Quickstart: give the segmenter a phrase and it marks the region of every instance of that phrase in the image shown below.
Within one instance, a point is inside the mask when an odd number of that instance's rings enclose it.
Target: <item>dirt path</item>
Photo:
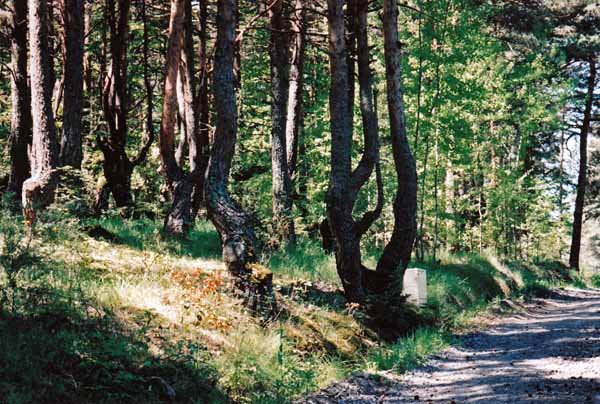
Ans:
[[[569,289],[557,292],[555,298],[537,301],[527,306],[526,312],[500,320],[491,328],[486,331],[461,337],[460,346],[450,348],[430,360],[426,366],[398,378],[386,376],[375,378],[357,374],[348,380],[331,386],[306,400],[310,403],[550,403],[589,403],[600,404],[600,290],[577,290]]]

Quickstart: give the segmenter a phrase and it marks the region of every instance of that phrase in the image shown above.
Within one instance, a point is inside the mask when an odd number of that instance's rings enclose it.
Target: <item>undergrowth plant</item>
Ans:
[[[32,245],[32,229],[27,228],[17,215],[13,213],[13,208],[11,201],[7,198],[13,198],[8,194],[3,201],[0,210],[0,268],[2,271],[0,279],[1,290],[0,305],[0,309],[7,307],[14,312],[19,285],[18,279],[21,272],[25,267],[32,266],[39,259]]]

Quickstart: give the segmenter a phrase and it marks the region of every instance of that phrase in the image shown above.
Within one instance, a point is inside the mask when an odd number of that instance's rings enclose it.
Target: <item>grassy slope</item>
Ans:
[[[507,263],[472,255],[450,256],[438,263],[423,263],[429,278],[429,305],[420,313],[429,323],[391,345],[382,342],[360,323],[360,311],[346,305],[338,290],[334,261],[313,242],[303,242],[292,251],[262,258],[275,273],[280,313],[276,319],[265,324],[245,311],[228,288],[227,275],[218,259],[220,253],[217,235],[208,225],[200,222],[186,242],[164,241],[159,234],[160,224],[149,220],[127,220],[111,216],[87,224],[53,217],[52,224],[39,227],[33,243],[33,255],[16,277],[18,289],[6,288],[6,275],[0,277],[5,292],[0,315],[0,402],[16,403],[35,402],[160,402],[176,392],[176,402],[284,402],[341,378],[355,370],[405,370],[420,364],[427,355],[446,346],[449,333],[500,299],[525,291],[540,294],[569,276],[558,263],[531,264]],[[118,236],[109,242],[90,237],[81,229],[98,224]],[[17,221],[4,216],[0,233],[19,232]],[[15,247],[0,251],[2,257],[14,255]],[[4,260],[0,265],[11,266]]]

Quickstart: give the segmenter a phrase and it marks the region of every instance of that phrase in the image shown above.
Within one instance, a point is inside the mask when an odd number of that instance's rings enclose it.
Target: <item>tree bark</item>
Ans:
[[[21,198],[23,182],[30,176],[30,166],[28,156],[28,147],[31,143],[32,129],[31,104],[31,97],[27,74],[27,1],[19,0],[12,0],[12,21],[11,56],[12,73],[11,78],[11,96],[12,100],[10,146],[11,167],[8,186],[8,191],[12,193],[17,201]]]
[[[208,103],[209,59],[207,56],[207,49],[208,35],[207,31],[208,23],[208,4],[207,0],[201,0],[199,6],[199,38],[198,61],[199,70],[198,75],[199,79],[197,101],[195,108],[197,109],[196,114],[198,120],[197,127],[198,132],[196,141],[197,157],[197,168],[200,174],[194,187],[192,198],[192,218],[196,217],[199,210],[204,203],[204,189],[205,175],[208,165],[210,153],[210,109]],[[192,48],[186,45],[186,49],[189,55],[188,58],[192,58]],[[192,29],[191,20],[189,21],[190,27],[188,32],[191,38]]]
[[[178,106],[177,93],[178,75],[183,74],[181,81],[183,96],[184,119],[186,120],[184,127],[187,133],[183,132],[181,136],[189,136],[190,154],[195,155],[195,136],[194,132],[196,126],[193,102],[190,98],[193,92],[190,75],[185,73],[186,67],[180,65],[182,50],[186,12],[186,0],[171,0],[171,14],[169,26],[169,40],[167,52],[167,62],[165,78],[162,119],[159,140],[159,146],[162,163],[167,182],[173,196],[173,203],[165,220],[164,229],[167,233],[178,236],[185,236],[189,230],[191,222],[191,198],[193,187],[191,175],[196,173],[193,166],[190,175],[186,175],[183,169],[177,162],[175,154],[175,134]],[[184,55],[184,62],[189,66],[190,60],[186,60]]]
[[[304,7],[304,0],[295,0],[294,11],[291,21],[292,36],[290,66],[288,89],[287,114],[286,126],[285,130],[286,134],[287,162],[288,175],[292,184],[290,187],[293,191],[293,184],[295,180],[297,168],[299,145],[299,139],[301,135],[303,126],[303,104],[302,99],[303,77],[303,73],[305,49],[305,39],[306,17]]]
[[[143,73],[144,85],[146,92],[146,120],[145,124],[146,134],[146,140],[145,144],[147,144],[146,153],[147,153],[149,146],[154,140],[155,136],[155,132],[153,118],[154,96],[150,70],[148,64],[149,63],[144,63]],[[142,49],[144,60],[149,60],[150,56],[150,49],[149,28],[148,17],[146,7],[145,0],[140,0],[140,9],[143,25],[143,42]],[[145,160],[145,154],[140,157]]]
[[[228,191],[228,182],[232,159],[234,154],[237,134],[237,116],[234,71],[236,15],[237,7],[235,0],[219,0],[217,16],[217,38],[213,74],[213,82],[217,119],[216,126],[205,183],[205,198],[208,214],[220,235],[223,251],[223,258],[229,271],[241,278],[248,274],[248,264],[256,260],[255,245],[255,234],[248,216],[231,197]]]
[[[367,20],[368,6],[368,0],[351,0],[349,4],[352,9],[353,27],[354,34],[356,38],[359,88],[359,102],[362,120],[364,145],[364,151],[356,168],[352,173],[351,184],[356,197],[359,191],[372,174],[375,165],[379,158],[379,143],[378,120],[373,99],[373,94],[372,75],[370,65],[370,53],[368,41],[368,24]]]
[[[596,63],[596,57],[592,55],[588,58],[589,72],[587,86],[587,92],[582,125],[580,132],[580,157],[574,215],[571,247],[570,251],[569,266],[574,269],[581,270],[579,261],[580,257],[582,228],[585,198],[585,194],[587,183],[587,162],[588,158],[587,153],[588,134],[590,129],[591,117],[593,106],[594,91],[596,83],[597,70]]]
[[[328,0],[329,30],[329,47],[331,78],[329,101],[332,140],[331,147],[331,172],[327,200],[328,221],[335,244],[336,266],[343,285],[346,297],[349,301],[361,303],[365,300],[366,279],[368,275],[361,261],[360,241],[363,235],[379,216],[383,207],[383,184],[379,163],[379,136],[373,89],[367,28],[368,0],[353,0],[348,3],[348,29],[351,34],[347,36],[345,30],[344,0]],[[353,77],[355,59],[348,54],[348,45],[355,48],[358,65],[360,100],[360,109],[363,125],[364,151],[356,168],[352,171],[352,137],[353,131],[352,116],[354,92]],[[360,190],[369,179],[375,168],[378,194],[377,205],[372,211],[367,211],[357,222],[353,216],[353,209]]]
[[[128,130],[127,126],[129,103],[128,66],[129,19],[131,0],[106,0],[105,13],[110,33],[110,39],[109,43],[111,58],[110,68],[106,75],[102,93],[102,106],[109,133],[107,138],[97,137],[97,143],[104,156],[103,167],[106,184],[118,207],[130,206],[134,202],[131,193],[131,176],[135,167],[144,161],[153,140],[151,136],[145,139],[135,158],[130,160],[126,152]],[[102,200],[101,196],[106,194],[104,187],[98,190],[97,201]],[[98,212],[107,203],[95,203],[94,210]],[[115,2],[119,3],[116,9]]]
[[[22,201],[25,218],[30,222],[35,221],[35,209],[44,208],[53,202],[58,176],[56,170],[58,159],[58,147],[52,109],[52,92],[49,67],[48,30],[48,15],[47,2],[43,0],[29,0],[29,33],[30,55],[31,97],[31,109],[33,121],[33,135],[30,153],[31,171],[31,177],[24,182],[22,192]]]
[[[181,170],[176,161],[175,156],[175,132],[177,120],[177,79],[179,72],[184,15],[184,0],[171,0],[171,15],[169,25],[169,37],[166,60],[163,106],[160,134],[158,141],[163,168],[168,179],[168,182],[172,182],[180,174]]]
[[[285,33],[285,9],[283,0],[278,0],[269,9],[269,16],[271,36],[269,49],[272,98],[271,109],[271,149],[272,171],[273,228],[276,238],[284,243],[295,241],[294,226],[292,212],[291,185],[287,163],[286,127],[287,111],[288,85],[286,74],[288,62],[288,39]]]
[[[83,157],[82,142],[83,87],[84,83],[83,69],[84,55],[84,28],[85,24],[84,17],[84,0],[64,0],[65,57],[64,62],[64,93],[62,137],[60,151],[60,165],[69,166],[80,169]]]
[[[403,272],[407,267],[410,260],[412,248],[415,240],[417,223],[416,219],[417,203],[417,178],[415,162],[409,146],[406,128],[403,100],[400,45],[398,41],[398,30],[397,26],[398,6],[396,0],[384,0],[383,7],[384,47],[386,69],[387,97],[394,162],[397,176],[397,190],[393,206],[394,218],[394,226],[391,238],[384,249],[377,266],[377,272],[388,273],[400,271],[397,278],[401,281]]]
[[[130,11],[130,0],[107,0],[106,4],[110,38],[109,42],[111,58],[109,70],[105,79],[103,94],[103,107],[105,118],[108,124],[109,134],[107,139],[99,138],[98,143],[104,157],[103,167],[107,185],[118,207],[128,206],[133,203],[130,186],[133,167],[126,154],[125,149],[127,140],[128,94],[127,72],[128,68],[127,53],[129,34],[128,22]],[[115,1],[118,1],[118,9],[115,9]]]
[[[183,84],[183,78],[186,76],[184,63],[181,63],[177,80],[177,93],[178,115],[178,125],[180,134],[175,154],[175,160],[180,167],[185,167],[186,161],[188,159],[189,155],[188,139],[189,137],[186,113],[185,98]]]
[[[90,37],[92,30],[93,6],[93,2],[89,0],[84,0],[84,48],[86,48],[90,41]],[[84,89],[87,93],[91,94],[93,90],[93,79],[92,75],[93,71],[91,52],[84,52]]]
[[[365,298],[365,284],[361,260],[360,241],[361,237],[381,212],[380,205],[373,212],[367,212],[357,223],[354,219],[353,210],[359,191],[370,177],[377,162],[379,145],[377,123],[373,100],[372,78],[369,62],[369,50],[367,34],[367,22],[368,2],[364,0],[353,1],[348,4],[349,28],[356,43],[359,74],[361,115],[363,119],[363,129],[365,148],[358,166],[352,172],[351,165],[353,127],[352,123],[353,85],[353,78],[350,73],[354,71],[354,59],[349,57],[345,32],[344,0],[328,0],[330,69],[331,75],[330,100],[331,131],[332,135],[330,181],[327,198],[328,220],[335,243],[337,269],[348,300],[354,302],[363,302]],[[378,169],[378,190],[381,183],[381,177]]]
[[[365,297],[363,283],[359,240],[355,237],[354,226],[354,221],[351,214],[353,205],[348,195],[350,191],[352,128],[349,111],[350,98],[349,93],[350,84],[349,69],[349,61],[345,33],[345,23],[344,0],[328,0],[329,49],[330,69],[331,76],[329,102],[332,140],[331,149],[331,169],[329,185],[327,196],[327,211],[329,224],[335,241],[336,265],[347,300],[354,302],[362,302]]]

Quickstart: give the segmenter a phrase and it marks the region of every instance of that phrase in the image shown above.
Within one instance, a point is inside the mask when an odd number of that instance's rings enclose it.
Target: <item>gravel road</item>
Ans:
[[[308,403],[509,403],[557,403],[600,404],[600,290],[586,290],[566,289],[557,291],[551,299],[538,300],[526,305],[526,310],[518,314],[498,320],[487,330],[459,337],[459,344],[433,357],[426,365],[403,376],[379,375],[375,377],[357,373],[349,379],[333,385],[303,400]]]

